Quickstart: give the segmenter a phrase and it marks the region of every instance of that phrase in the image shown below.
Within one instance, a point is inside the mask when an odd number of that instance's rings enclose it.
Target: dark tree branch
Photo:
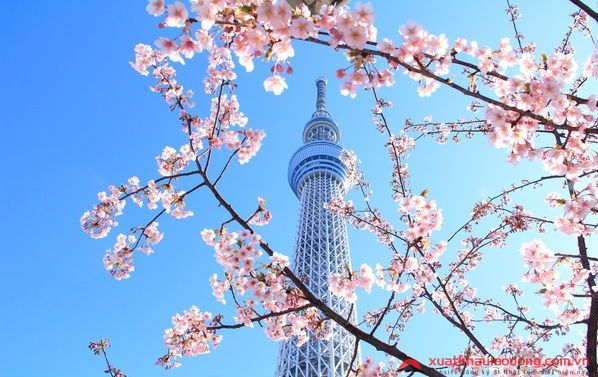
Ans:
[[[598,22],[598,13],[595,11],[589,6],[580,0],[568,0],[572,3],[581,9],[594,19],[594,21]]]

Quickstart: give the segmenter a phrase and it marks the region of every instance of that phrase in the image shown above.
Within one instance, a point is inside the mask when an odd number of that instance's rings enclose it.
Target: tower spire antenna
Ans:
[[[318,111],[327,111],[326,104],[326,91],[327,81],[325,77],[321,76],[316,79],[317,94],[316,109]]]
[[[326,98],[326,93],[327,79],[321,75],[315,81],[317,91],[316,102],[316,108],[304,129],[303,138],[304,143],[319,140],[327,140],[338,144],[340,137],[340,131],[327,109]]]

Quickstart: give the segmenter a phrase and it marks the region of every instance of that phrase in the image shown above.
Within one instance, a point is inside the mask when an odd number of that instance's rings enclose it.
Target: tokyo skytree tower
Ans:
[[[294,267],[294,272],[305,281],[310,290],[338,313],[346,317],[351,313],[351,321],[355,323],[355,310],[351,311],[349,303],[331,294],[328,282],[329,276],[334,273],[346,273],[346,268],[351,266],[346,225],[341,217],[326,210],[324,206],[331,198],[345,195],[349,186],[344,165],[338,158],[342,149],[338,144],[341,132],[326,108],[326,79],[321,77],[316,80],[317,93],[316,110],[304,128],[303,135],[304,145],[297,150],[291,159],[288,172],[289,184],[300,201],[300,214],[296,237]],[[334,326],[330,340],[311,339],[299,347],[294,339],[284,342],[281,347],[277,367],[276,377],[345,377],[354,352],[355,338],[339,326]]]

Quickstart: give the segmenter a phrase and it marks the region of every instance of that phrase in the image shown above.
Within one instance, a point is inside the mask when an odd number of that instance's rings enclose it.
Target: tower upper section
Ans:
[[[311,118],[307,123],[304,129],[303,136],[304,145],[296,151],[290,161],[288,175],[289,183],[295,194],[299,197],[304,184],[309,177],[320,174],[330,175],[346,189],[347,185],[345,165],[340,161],[339,156],[342,150],[338,143],[340,139],[340,132],[339,128],[332,118],[326,107],[326,79],[320,76],[316,81],[317,94],[316,109]]]
[[[303,136],[304,143],[321,140],[325,140],[338,143],[340,139],[340,131],[336,123],[332,119],[331,114],[327,111],[326,102],[326,88],[327,82],[324,77],[319,77],[316,81],[317,92],[316,109],[311,118],[307,123],[304,129]]]

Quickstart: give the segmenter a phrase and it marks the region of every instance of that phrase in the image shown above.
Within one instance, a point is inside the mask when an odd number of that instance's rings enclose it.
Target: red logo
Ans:
[[[399,371],[404,370],[417,370],[417,371],[421,370],[421,365],[418,361],[414,359],[408,358],[403,361],[400,365],[398,369]]]

